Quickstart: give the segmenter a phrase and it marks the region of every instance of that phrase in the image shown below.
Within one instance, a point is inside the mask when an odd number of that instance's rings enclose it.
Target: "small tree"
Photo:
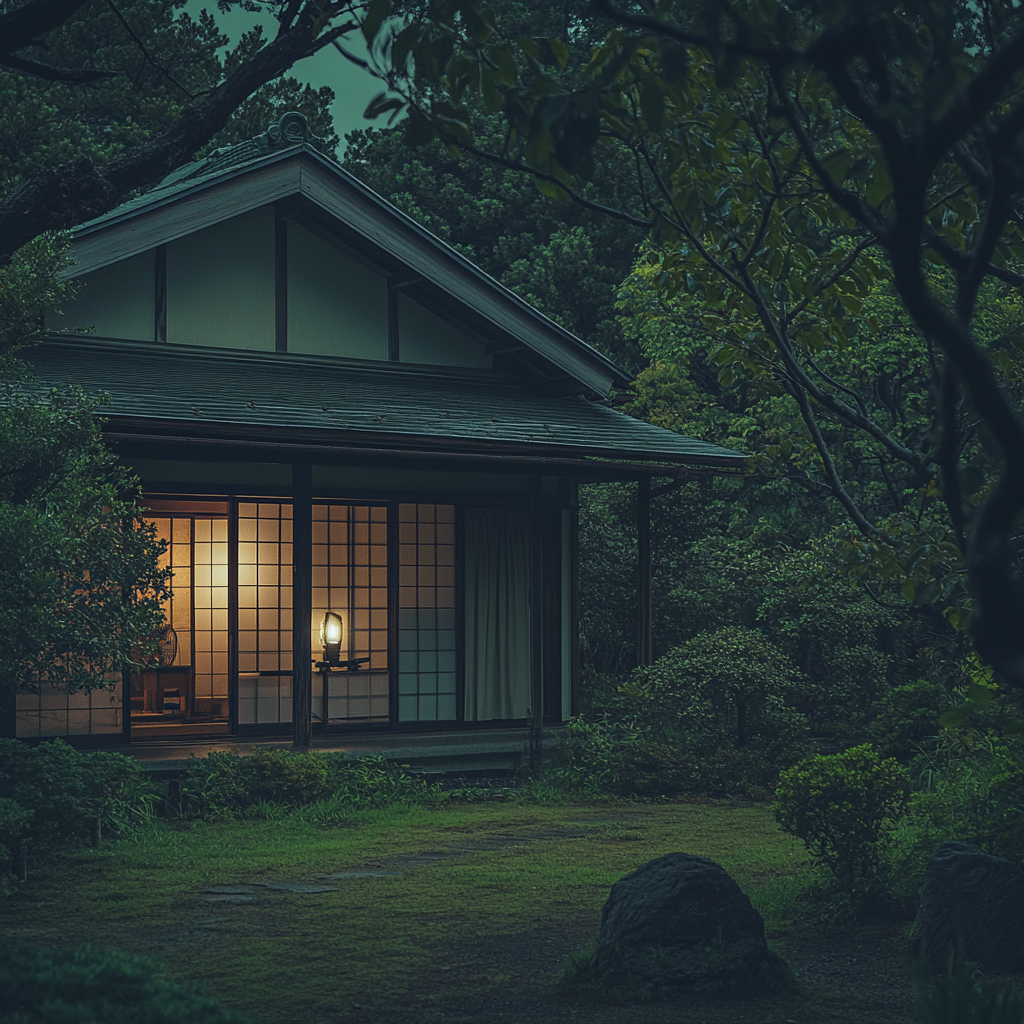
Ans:
[[[771,784],[780,765],[790,763],[803,753],[808,723],[797,707],[805,691],[805,680],[792,663],[757,630],[734,626],[703,634],[669,652],[648,669],[638,669],[624,692],[647,720],[655,719],[667,739],[679,744],[686,752],[696,784],[713,791]]]
[[[0,487],[0,713],[9,714],[18,690],[36,690],[44,682],[60,684],[72,691],[106,685],[108,675],[135,666],[140,644],[159,625],[168,572],[158,564],[163,547],[135,504],[140,493],[137,479],[120,465],[103,444],[98,413],[104,401],[71,388],[44,394],[13,353],[36,338],[42,307],[56,305],[69,291],[55,276],[66,260],[66,247],[59,239],[43,238],[22,250],[11,264],[0,269]]]

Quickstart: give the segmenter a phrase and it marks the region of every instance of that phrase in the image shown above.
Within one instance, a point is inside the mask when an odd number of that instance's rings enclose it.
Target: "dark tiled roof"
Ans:
[[[78,226],[75,231],[90,229],[121,218],[128,214],[185,193],[209,179],[231,176],[230,172],[241,170],[246,165],[282,151],[308,147],[315,151],[324,151],[324,141],[311,133],[303,115],[289,111],[263,134],[237,144],[213,151],[204,158],[186,164],[174,170],[155,186],[131,198],[107,213]]]
[[[90,391],[106,391],[112,400],[106,416],[261,429],[336,431],[350,439],[372,437],[379,446],[443,440],[455,451],[486,444],[492,448],[545,453],[742,467],[744,455],[662,429],[581,397],[559,398],[535,395],[488,371],[457,371],[314,360],[296,356],[66,339],[47,342],[28,353],[38,377],[48,386],[75,383]]]

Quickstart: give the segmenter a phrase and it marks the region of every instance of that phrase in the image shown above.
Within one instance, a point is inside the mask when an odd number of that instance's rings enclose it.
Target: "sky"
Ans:
[[[387,122],[387,116],[370,122],[363,117],[363,112],[371,99],[381,91],[383,85],[368,73],[344,58],[330,45],[294,66],[290,74],[302,82],[317,88],[327,85],[334,89],[336,97],[332,110],[337,132],[342,139],[339,154],[345,149],[344,135],[353,130],[372,126],[383,127]],[[219,26],[234,44],[243,32],[261,22],[264,26],[264,34],[272,39],[276,31],[276,23],[269,13],[253,14],[235,8],[226,14],[216,11],[216,0],[190,0],[184,9],[195,18],[204,7],[213,13]],[[366,59],[367,53],[362,35],[357,32],[345,38],[342,43],[349,52]]]

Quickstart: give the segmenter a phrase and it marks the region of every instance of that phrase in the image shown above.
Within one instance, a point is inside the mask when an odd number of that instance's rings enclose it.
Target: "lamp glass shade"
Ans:
[[[345,638],[344,619],[337,613],[328,610],[321,625],[320,637],[325,653],[325,660],[331,663],[337,662],[340,658],[340,654]]]

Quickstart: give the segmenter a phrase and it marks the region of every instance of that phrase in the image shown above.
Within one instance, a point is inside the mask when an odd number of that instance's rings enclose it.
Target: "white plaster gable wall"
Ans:
[[[89,336],[134,341],[153,341],[155,325],[154,290],[155,273],[153,251],[148,251],[86,274],[76,281],[79,287],[76,297],[65,304],[61,313],[49,312],[46,318],[47,330],[72,332],[89,330]]]
[[[167,343],[269,352],[276,348],[275,249],[275,213],[269,204],[168,241],[166,245],[166,337]],[[298,223],[287,225],[287,351],[297,354],[379,361],[388,360],[388,277]],[[155,341],[155,249],[82,273],[79,294],[62,313],[48,316],[47,329],[61,331],[86,330],[91,337],[147,342]],[[429,310],[404,293],[397,294],[399,360],[404,363],[490,369],[494,363],[481,341]]]
[[[300,225],[289,223],[288,229],[288,352],[385,361],[388,353],[387,284],[385,277],[372,271]]]
[[[167,244],[167,339],[169,343],[268,351],[275,349],[274,215],[272,207],[266,206],[175,240]]]

